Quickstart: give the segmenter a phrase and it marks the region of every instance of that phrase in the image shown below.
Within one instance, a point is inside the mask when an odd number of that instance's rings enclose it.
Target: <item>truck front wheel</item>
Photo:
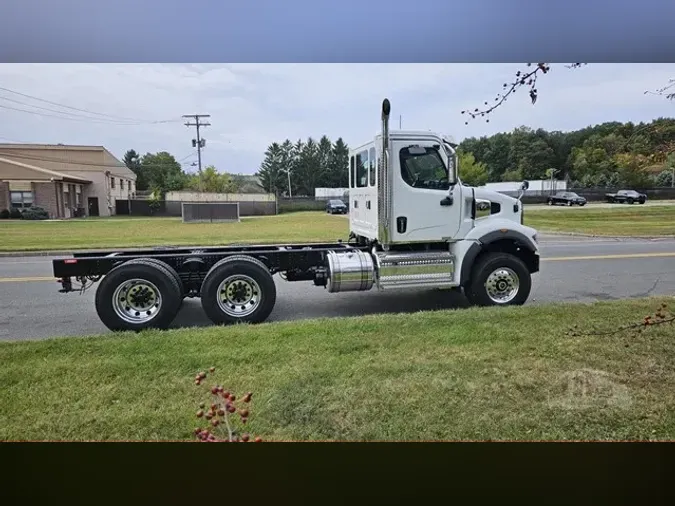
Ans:
[[[162,265],[141,259],[126,262],[112,269],[103,279],[96,292],[95,303],[97,314],[106,327],[113,331],[139,331],[150,328],[167,329],[177,314],[182,301],[182,291],[176,279],[169,270]]]
[[[528,269],[522,260],[513,255],[505,253],[486,253],[478,259],[472,271],[471,279],[465,289],[465,294],[471,305],[490,306],[520,305],[524,304],[529,296],[531,288],[531,277]]]
[[[218,324],[249,323],[259,323],[267,319],[274,307],[276,299],[276,286],[268,268],[260,261],[251,257],[238,255],[224,259],[213,266],[204,279],[201,290],[201,303],[206,314],[213,323]]]

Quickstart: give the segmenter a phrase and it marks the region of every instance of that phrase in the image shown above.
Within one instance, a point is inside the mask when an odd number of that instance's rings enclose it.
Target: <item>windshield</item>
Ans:
[[[435,189],[446,190],[450,187],[448,176],[448,170],[445,165],[438,150],[433,147],[411,146],[401,149],[400,154],[401,175],[404,181],[409,185],[416,188]]]
[[[329,203],[331,205],[344,205],[344,203],[340,200],[330,200]]]

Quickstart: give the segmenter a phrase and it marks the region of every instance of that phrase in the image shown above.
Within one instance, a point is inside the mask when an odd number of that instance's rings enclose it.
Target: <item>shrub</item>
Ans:
[[[10,211],[7,209],[2,209],[0,212],[0,219],[9,219],[10,217]]]
[[[250,404],[253,393],[249,392],[239,398],[223,387],[215,384],[207,392],[210,396],[210,403],[203,402],[199,404],[199,409],[196,413],[197,419],[205,419],[210,427],[206,428],[199,427],[194,430],[195,437],[202,442],[262,442],[261,437],[254,437],[250,434],[239,430],[236,426],[237,418],[243,427],[250,417]],[[200,372],[194,378],[195,385],[200,386],[207,376],[207,372]],[[210,373],[215,373],[215,367],[210,367]]]
[[[9,218],[14,219],[21,219],[22,217],[22,215],[21,210],[20,212],[18,208],[12,208],[9,213]]]
[[[22,212],[22,218],[26,220],[42,220],[50,218],[47,212],[44,208],[34,206],[26,209]]]

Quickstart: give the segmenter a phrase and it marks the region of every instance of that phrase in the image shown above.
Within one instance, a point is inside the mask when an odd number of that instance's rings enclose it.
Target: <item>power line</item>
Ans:
[[[93,118],[74,113],[33,105],[29,103],[0,96],[0,100],[3,100],[51,112],[59,114],[72,116],[74,118],[67,117],[55,116],[61,119],[77,119],[96,122],[97,123],[132,126],[139,123],[134,123],[116,120],[110,120],[102,118]],[[35,114],[45,114],[32,111],[15,108],[13,110],[20,110],[23,112],[27,112]],[[48,117],[52,115],[44,115]]]
[[[197,138],[192,140],[193,147],[197,147],[198,161],[199,184],[200,192],[204,191],[203,190],[202,177],[202,171],[201,150],[205,145],[205,139],[200,139],[200,127],[205,126],[203,127],[210,126],[210,123],[201,123],[199,118],[208,118],[211,116],[207,114],[196,114],[192,115],[183,115],[184,118],[195,118],[195,123],[186,122],[185,125],[189,127],[194,126],[196,127]]]
[[[139,125],[142,123],[126,123],[120,122],[116,123],[109,120],[94,118],[58,116],[53,114],[43,113],[4,105],[0,105],[0,108],[22,112],[40,116],[58,118],[56,119],[75,121],[83,121],[92,123],[125,126],[132,126]],[[171,122],[175,122],[179,120],[171,120]]]
[[[178,121],[177,119],[169,120],[152,121],[113,115],[74,107],[40,98],[13,90],[6,88],[0,86],[0,90],[4,91],[28,98],[60,107],[99,116],[141,123],[169,123]]]

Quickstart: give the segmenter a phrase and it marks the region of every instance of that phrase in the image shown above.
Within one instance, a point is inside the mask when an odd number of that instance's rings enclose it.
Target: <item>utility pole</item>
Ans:
[[[201,150],[205,145],[206,138],[205,140],[200,137],[200,127],[210,126],[210,123],[206,122],[200,122],[200,118],[210,118],[210,115],[206,114],[195,114],[191,115],[183,115],[184,118],[194,118],[194,123],[187,121],[184,125],[189,127],[196,126],[197,138],[192,140],[192,145],[198,149],[198,163],[199,185],[200,192],[203,192],[202,169],[201,154]]]

